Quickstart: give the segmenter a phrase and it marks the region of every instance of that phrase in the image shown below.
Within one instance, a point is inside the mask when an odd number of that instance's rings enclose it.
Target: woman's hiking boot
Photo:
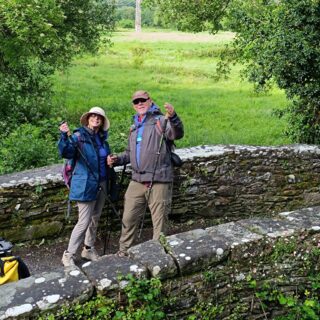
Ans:
[[[75,266],[74,257],[75,256],[71,253],[67,251],[64,251],[62,258],[62,264],[66,267]]]

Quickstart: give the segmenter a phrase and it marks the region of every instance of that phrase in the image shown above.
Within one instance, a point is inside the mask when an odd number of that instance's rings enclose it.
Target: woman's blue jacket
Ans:
[[[61,157],[68,159],[75,159],[76,162],[71,181],[69,197],[70,200],[81,201],[87,202],[96,200],[97,198],[99,187],[99,163],[98,150],[96,145],[93,131],[85,127],[80,127],[74,131],[73,135],[69,139],[66,133],[61,132],[61,136],[58,142],[58,147]],[[107,138],[107,132],[100,132],[101,139],[107,151],[107,155],[110,154],[110,149],[106,140]],[[107,166],[107,187],[108,185],[109,171]]]

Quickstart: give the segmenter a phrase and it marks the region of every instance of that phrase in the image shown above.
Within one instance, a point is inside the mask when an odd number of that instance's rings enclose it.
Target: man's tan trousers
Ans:
[[[132,246],[136,238],[141,219],[146,209],[146,204],[148,197],[149,189],[145,184],[131,181],[126,192],[125,197],[123,220],[122,230],[120,240],[120,251],[125,252]],[[151,188],[148,204],[151,214],[153,226],[153,240],[158,240],[160,236],[160,233],[166,233],[168,215],[171,209],[172,193],[172,183],[159,183],[155,182]]]

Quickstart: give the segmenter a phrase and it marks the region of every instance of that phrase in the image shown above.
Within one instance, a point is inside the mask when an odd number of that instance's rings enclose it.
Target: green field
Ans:
[[[57,92],[55,100],[72,126],[76,126],[81,113],[96,105],[104,107],[111,122],[110,141],[114,151],[119,152],[124,148],[133,110],[130,101],[132,92],[139,89],[144,89],[150,92],[155,102],[161,107],[166,102],[172,103],[185,124],[185,137],[176,144],[181,147],[207,144],[282,145],[290,142],[283,134],[286,123],[273,115],[273,110],[284,108],[287,103],[284,93],[275,88],[267,93],[254,94],[252,85],[240,77],[241,66],[233,67],[230,79],[217,81],[215,69],[218,55],[225,43],[230,42],[233,36],[231,33],[222,33],[215,36],[203,34],[198,35],[175,32],[145,32],[138,36],[133,32],[116,32],[112,38],[113,46],[96,56],[85,56],[75,61],[69,71],[57,74],[55,80],[55,88]]]

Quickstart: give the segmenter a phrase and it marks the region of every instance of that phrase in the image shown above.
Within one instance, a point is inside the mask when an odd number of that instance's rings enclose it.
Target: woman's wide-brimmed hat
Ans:
[[[89,111],[83,114],[80,119],[80,123],[85,126],[89,125],[88,124],[88,118],[90,115],[91,114],[95,114],[99,115],[103,117],[103,130],[106,131],[108,130],[110,126],[110,122],[107,117],[106,118],[105,112],[102,108],[98,107],[92,107]]]

